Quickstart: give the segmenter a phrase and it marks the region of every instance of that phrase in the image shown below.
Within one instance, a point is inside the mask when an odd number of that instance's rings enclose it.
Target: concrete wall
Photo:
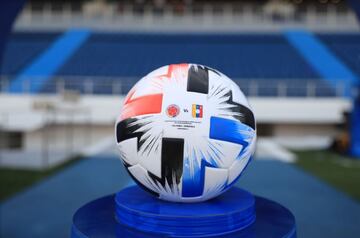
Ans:
[[[279,144],[287,148],[294,149],[309,149],[328,148],[331,144],[334,138],[340,131],[336,124],[275,124],[274,129],[273,140]]]
[[[82,96],[73,101],[65,100],[62,95],[12,95],[0,94],[0,129],[6,131],[20,131],[24,133],[24,148],[20,150],[0,150],[0,166],[31,167],[40,168],[54,165],[76,154],[83,153],[86,149],[92,153],[107,149],[115,144],[114,133],[114,125],[121,108],[123,96]],[[249,100],[255,114],[258,125],[264,124],[272,126],[270,137],[272,141],[289,148],[316,148],[327,147],[338,132],[338,125],[344,122],[343,112],[351,110],[351,102],[345,99],[337,98],[250,98]],[[92,151],[94,147],[98,149]]]
[[[110,125],[90,125],[92,124],[78,125],[80,124],[74,125],[69,124],[67,125],[49,125],[43,128],[25,133],[24,140],[24,150],[41,149],[45,146],[49,146],[49,148],[53,149],[57,149],[66,150],[70,152],[76,150],[89,146],[102,140],[107,137],[114,135],[114,127]]]
[[[114,126],[110,125],[72,124],[62,125],[49,125],[33,131],[24,132],[23,139],[23,148],[19,149],[2,149],[0,152],[0,165],[4,167],[11,167],[34,168],[40,169],[53,166],[69,159],[73,156],[80,154],[88,148],[103,141],[110,137],[114,137]],[[112,140],[115,146],[115,139]]]

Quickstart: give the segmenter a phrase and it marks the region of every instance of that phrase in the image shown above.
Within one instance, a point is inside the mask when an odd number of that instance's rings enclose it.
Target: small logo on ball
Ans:
[[[203,107],[202,105],[192,104],[192,117],[195,118],[202,118],[203,116]]]
[[[166,110],[167,115],[172,118],[176,117],[180,112],[180,108],[176,105],[174,104],[172,104],[168,106]]]

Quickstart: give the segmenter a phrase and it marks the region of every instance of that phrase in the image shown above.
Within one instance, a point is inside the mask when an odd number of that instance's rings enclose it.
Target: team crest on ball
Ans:
[[[116,123],[116,142],[124,165],[132,178],[144,189],[164,200],[183,202],[194,202],[203,201],[219,195],[232,186],[238,179],[249,162],[254,152],[256,139],[256,125],[254,115],[244,95],[238,86],[230,79],[218,71],[205,66],[194,64],[178,64],[165,66],[155,70],[144,77],[131,89],[124,101],[121,113]]]
[[[192,116],[195,118],[202,118],[203,116],[203,106],[201,105],[193,104],[192,107]]]
[[[180,113],[180,109],[177,105],[173,104],[172,104],[168,106],[166,110],[166,115],[167,113],[168,117],[174,118],[175,117]]]

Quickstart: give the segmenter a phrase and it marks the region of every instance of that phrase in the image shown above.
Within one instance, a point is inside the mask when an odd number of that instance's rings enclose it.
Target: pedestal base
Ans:
[[[254,196],[242,189],[234,188],[223,194],[211,200],[198,203],[177,203],[164,201],[147,194],[137,186],[133,186],[123,190],[116,194],[115,198],[116,206],[116,217],[119,222],[124,225],[135,229],[147,232],[152,232],[156,231],[157,234],[172,235],[187,237],[192,237],[200,235],[222,235],[226,233],[230,233],[244,229],[250,225],[255,221],[255,201]]]
[[[134,185],[121,191],[116,195],[112,195],[90,202],[79,209],[75,214],[73,220],[72,237],[149,237],[210,237],[214,236],[229,237],[258,237],[291,238],[296,237],[295,219],[291,212],[282,206],[272,201],[259,197],[254,197],[247,192],[235,187],[218,197],[207,202],[187,204],[166,202],[153,197]]]

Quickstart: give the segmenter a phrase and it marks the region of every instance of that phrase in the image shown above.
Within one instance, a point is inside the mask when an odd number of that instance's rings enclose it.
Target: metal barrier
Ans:
[[[241,88],[245,95],[252,97],[340,97],[344,96],[348,86],[341,80],[337,80],[337,85],[329,85],[326,81],[319,79],[233,79]],[[89,77],[65,76],[63,77],[55,77],[51,79],[45,84],[40,86],[41,91],[37,92],[32,89],[43,81],[38,78],[33,78],[23,81],[23,87],[17,92],[26,93],[43,93],[48,94],[61,93],[65,91],[75,91],[84,94],[90,95],[94,94],[107,95],[125,95],[140,78],[128,77]],[[0,92],[5,93],[11,93],[10,87],[11,83],[11,77],[2,77],[0,81]]]

